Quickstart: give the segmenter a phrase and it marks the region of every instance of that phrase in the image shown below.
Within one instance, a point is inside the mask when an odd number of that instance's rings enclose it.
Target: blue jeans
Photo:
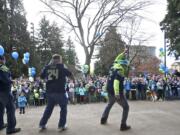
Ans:
[[[7,131],[13,131],[16,125],[15,109],[15,106],[13,100],[13,96],[11,94],[7,94],[5,95],[7,96],[2,98],[7,98],[7,102],[3,103],[0,102],[0,126],[1,128],[4,124],[3,115],[4,117],[4,111],[6,107],[7,119]]]
[[[39,125],[41,126],[45,126],[53,111],[55,105],[58,104],[59,104],[59,105],[61,109],[60,113],[60,117],[58,125],[58,127],[64,127],[66,123],[67,110],[67,106],[68,100],[65,94],[64,93],[60,94],[62,93],[50,93],[52,94],[47,94],[47,105],[44,112],[43,116],[40,121]]]

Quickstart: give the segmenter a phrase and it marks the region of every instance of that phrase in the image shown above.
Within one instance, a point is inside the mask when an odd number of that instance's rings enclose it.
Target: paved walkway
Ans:
[[[39,132],[38,126],[40,118],[44,110],[44,106],[40,107],[26,108],[26,114],[22,115],[18,114],[18,109],[16,113],[17,117],[17,127],[22,127],[22,131],[16,135],[61,135],[119,135],[180,135],[180,101],[168,101],[160,102],[138,101],[129,101],[130,108],[130,112],[128,120],[128,124],[132,126],[131,130],[122,133],[119,129],[122,110],[117,104],[111,110],[109,119],[107,125],[100,125],[100,119],[102,112],[104,109],[106,104],[104,103],[91,104],[79,105],[69,105],[68,110],[68,130],[63,132],[58,132],[57,127],[59,116],[59,110],[58,105],[54,110],[53,114],[48,123],[48,129],[44,132]],[[5,135],[5,130],[0,131],[0,135]]]

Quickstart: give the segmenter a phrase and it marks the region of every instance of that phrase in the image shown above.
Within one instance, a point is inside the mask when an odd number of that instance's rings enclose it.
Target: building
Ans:
[[[155,51],[156,53],[156,47],[152,46],[146,46],[136,45],[132,45],[134,46],[129,46],[129,57],[131,60],[134,56],[137,57],[135,56],[146,57],[155,57],[156,56]]]
[[[139,74],[146,73],[158,74],[159,72],[159,68],[160,60],[156,57],[155,53],[156,49],[156,47],[150,46],[143,46],[137,45],[139,46],[130,46],[129,49],[129,57],[131,68],[130,74],[135,75]]]

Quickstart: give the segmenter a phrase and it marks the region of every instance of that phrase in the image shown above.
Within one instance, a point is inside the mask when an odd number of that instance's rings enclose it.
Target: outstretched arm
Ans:
[[[128,50],[126,47],[125,50],[121,53],[115,58],[114,62],[116,62],[122,59],[124,59],[126,54]]]

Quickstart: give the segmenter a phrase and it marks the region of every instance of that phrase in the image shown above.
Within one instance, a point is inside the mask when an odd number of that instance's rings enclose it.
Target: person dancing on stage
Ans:
[[[101,124],[106,124],[109,114],[110,111],[115,102],[117,102],[121,107],[122,105],[123,110],[121,123],[120,128],[121,131],[129,130],[131,127],[127,125],[126,121],[127,121],[129,109],[129,106],[127,101],[124,95],[123,91],[123,87],[124,77],[125,77],[128,70],[128,65],[129,63],[127,59],[126,58],[126,54],[128,50],[126,48],[123,53],[119,54],[116,58],[109,72],[109,74],[107,82],[107,89],[109,100],[107,105],[102,115],[101,120]]]

